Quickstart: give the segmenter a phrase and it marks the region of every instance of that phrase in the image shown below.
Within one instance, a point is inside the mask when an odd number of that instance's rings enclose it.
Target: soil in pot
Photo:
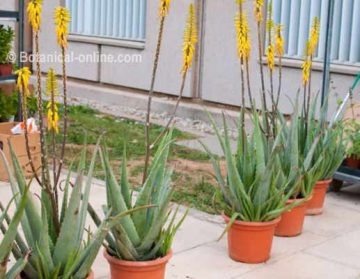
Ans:
[[[11,64],[0,64],[0,76],[7,76],[12,74],[13,69],[13,65]]]
[[[140,262],[125,261],[117,259],[113,257],[105,250],[104,253],[105,258],[107,259],[110,265],[111,277],[113,279],[164,279],[165,275],[166,265],[172,256],[172,252],[168,253],[165,257],[157,259],[152,261]]]
[[[328,189],[332,181],[333,180],[326,180],[324,181],[318,181],[315,186],[314,188],[312,197],[307,204],[306,216],[307,215],[319,215],[323,213],[323,209],[326,195]]]
[[[287,206],[294,203],[300,203],[300,204],[282,214],[281,219],[275,230],[275,235],[283,237],[294,237],[299,235],[302,233],[305,216],[307,207],[307,203],[305,199],[292,199],[287,202]]]
[[[228,232],[228,245],[229,255],[233,260],[246,263],[261,263],[267,261],[270,257],[273,239],[276,225],[279,223],[281,218],[280,217],[269,222],[251,222],[235,221]],[[230,218],[224,215],[225,223],[229,223]]]

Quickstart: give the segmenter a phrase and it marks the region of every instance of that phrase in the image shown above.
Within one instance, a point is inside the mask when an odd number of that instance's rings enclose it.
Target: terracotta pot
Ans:
[[[172,256],[172,252],[168,253],[165,257],[150,261],[139,262],[125,261],[117,259],[108,254],[108,253],[105,249],[104,254],[105,258],[107,259],[110,265],[111,277],[113,279],[165,279],[165,273],[166,265]]]
[[[329,179],[331,180],[319,181],[317,182],[314,188],[312,197],[307,204],[306,216],[307,215],[318,215],[322,214],[326,195],[326,193],[333,179]]]
[[[283,237],[292,237],[300,235],[302,233],[305,216],[306,211],[307,207],[307,203],[305,199],[292,199],[286,202],[286,206],[296,202],[302,202],[299,205],[287,211],[282,214],[281,219],[275,230],[275,235]]]
[[[360,166],[360,160],[353,156],[346,158],[346,165],[351,168],[358,169]]]
[[[228,245],[229,255],[233,260],[246,263],[261,263],[267,261],[270,257],[273,239],[276,225],[279,223],[281,218],[280,217],[276,219],[268,222],[251,222],[235,221],[228,232]],[[230,218],[224,215],[225,223],[229,223]]]
[[[12,74],[13,69],[13,65],[11,64],[0,64],[0,76],[7,76]]]

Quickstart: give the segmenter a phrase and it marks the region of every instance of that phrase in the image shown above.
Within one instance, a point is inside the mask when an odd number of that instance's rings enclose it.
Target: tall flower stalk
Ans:
[[[249,26],[246,14],[243,10],[243,4],[244,0],[236,0],[238,7],[238,12],[235,18],[235,26],[237,45],[237,51],[238,57],[240,61],[241,89],[241,100],[242,104],[241,115],[242,115],[241,120],[241,125],[244,130],[245,124],[245,84],[247,80],[248,93],[251,105],[253,107],[251,92],[250,82],[249,67],[249,60],[251,52],[251,44],[249,34]],[[243,133],[243,144],[245,139],[246,135]],[[244,70],[244,65],[246,65],[246,69]],[[245,78],[245,72],[246,70],[246,81]]]
[[[24,126],[25,144],[27,155],[29,160],[29,164],[36,180],[40,183],[41,183],[40,179],[38,176],[38,172],[39,170],[35,168],[32,158],[32,155],[30,149],[29,140],[29,136],[27,122],[28,118],[27,107],[27,101],[29,94],[30,96],[29,86],[29,82],[31,74],[32,74],[28,67],[23,68],[16,71],[17,79],[17,89],[19,90],[21,97],[21,104],[22,118]]]
[[[151,151],[157,143],[161,140],[168,130],[174,119],[181,100],[184,92],[187,75],[192,65],[196,49],[196,45],[198,41],[197,22],[196,18],[196,14],[194,4],[191,3],[189,6],[189,11],[188,15],[184,34],[183,53],[183,62],[181,74],[182,76],[182,80],[179,95],[172,114],[165,127],[158,137],[157,137],[153,143],[150,142],[149,132],[150,130],[150,121],[151,101],[151,97],[153,93],[153,89],[159,57],[162,37],[159,31],[157,54],[155,57],[154,66],[154,72],[152,82],[152,86],[149,93],[149,98],[147,114],[146,129],[146,153],[144,173],[143,178],[143,182],[145,182],[147,175],[149,165],[150,155]],[[160,11],[161,20],[160,23],[160,30],[162,33],[165,17],[167,13],[162,13],[169,10],[169,6],[165,5],[166,4],[170,5],[170,1],[161,0]]]
[[[62,67],[63,96],[63,105],[64,109],[63,124],[63,139],[61,149],[60,159],[55,181],[54,182],[55,188],[57,187],[61,174],[62,169],[64,162],[65,151],[67,138],[68,128],[68,107],[67,84],[67,78],[66,63],[65,59],[66,55],[66,50],[68,46],[69,24],[71,20],[70,12],[67,8],[63,7],[57,7],[55,10],[54,19],[56,28],[57,42],[61,49]]]
[[[150,149],[151,142],[150,141],[151,117],[150,113],[151,113],[152,98],[154,91],[155,84],[160,56],[163,34],[165,24],[165,20],[169,12],[170,8],[170,4],[171,0],[160,0],[159,13],[160,18],[160,22],[158,34],[157,45],[155,53],[151,82],[150,88],[148,94],[148,99],[146,119],[145,130],[145,134],[146,154],[144,171],[143,176],[143,181],[144,183],[147,177],[150,157],[151,150]]]
[[[43,187],[48,188],[48,191],[50,191],[50,183],[48,165],[47,160],[46,134],[43,119],[43,104],[42,95],[41,72],[40,60],[39,58],[40,52],[39,37],[41,22],[42,4],[43,0],[31,0],[28,5],[27,11],[30,24],[32,28],[34,38],[35,48],[35,61],[36,67],[37,85],[36,90],[39,119],[39,124],[41,147],[41,183]]]
[[[257,29],[258,48],[259,64],[260,70],[261,90],[262,102],[263,110],[265,114],[264,118],[265,130],[264,127],[262,128],[266,134],[267,137],[270,137],[271,134],[268,113],[266,96],[265,87],[265,81],[263,65],[263,49],[262,30],[263,16],[264,4],[264,0],[254,0],[254,13],[256,21]]]
[[[58,86],[56,76],[54,70],[51,68],[48,73],[47,82],[46,93],[49,99],[47,107],[48,130],[51,134],[52,148],[52,152],[53,174],[53,180],[56,181],[57,168],[56,151],[56,136],[59,132],[59,111],[58,104],[55,98],[59,96]],[[56,198],[58,198],[57,191],[57,187],[54,188]],[[58,200],[57,203],[58,205]]]
[[[282,35],[282,27],[280,24],[276,24],[278,25],[275,25],[275,54],[278,58],[279,64],[279,71],[278,90],[276,100],[276,107],[278,107],[279,102],[281,93],[282,85],[282,60],[284,53],[284,39]]]
[[[311,82],[313,62],[313,57],[317,49],[318,44],[319,40],[320,24],[319,18],[315,17],[313,21],[312,26],[310,32],[309,38],[306,45],[305,58],[302,68],[303,74],[303,86],[304,90],[303,95],[303,110],[305,119],[307,119],[308,114],[310,109],[311,97]]]

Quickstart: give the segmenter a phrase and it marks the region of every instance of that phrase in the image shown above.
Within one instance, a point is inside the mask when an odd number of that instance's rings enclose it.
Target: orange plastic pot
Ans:
[[[348,157],[346,160],[346,165],[351,168],[356,169],[358,169],[360,165],[360,160],[355,157],[356,156],[350,156],[352,157]]]
[[[111,277],[113,279],[165,279],[165,273],[166,265],[172,256],[172,252],[168,253],[165,257],[161,258],[151,261],[138,262],[126,261],[120,260],[109,255],[105,249],[104,254],[105,258],[107,259],[110,265]]]
[[[281,218],[280,217],[269,222],[251,222],[235,221],[228,232],[228,249],[230,258],[236,261],[247,263],[261,263],[267,261],[270,257],[273,239],[276,225],[279,223]],[[230,218],[224,215],[225,223],[229,223]]]
[[[314,188],[312,197],[307,204],[306,216],[307,215],[318,215],[322,214],[326,195],[326,193],[333,179],[329,179],[331,180],[319,181],[317,182]]]
[[[281,219],[275,230],[275,235],[283,237],[294,237],[299,235],[302,233],[305,216],[307,208],[306,199],[292,199],[287,201],[286,205],[292,204],[296,202],[300,202],[300,204],[282,214]]]

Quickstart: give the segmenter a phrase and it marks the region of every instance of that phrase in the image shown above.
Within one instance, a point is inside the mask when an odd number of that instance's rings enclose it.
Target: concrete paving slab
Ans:
[[[326,241],[331,238],[314,234],[310,232],[305,232],[299,236],[295,237],[274,237],[273,243],[272,256],[268,262],[270,263],[275,262],[308,248],[318,245]]]
[[[273,264],[269,264],[253,271],[247,273],[247,274],[235,277],[237,279],[267,279],[271,278],[282,279],[313,279],[317,278],[322,279],[353,279],[358,278],[360,271],[356,269],[342,266],[343,265],[314,256],[300,253],[284,259]]]
[[[323,214],[319,216],[310,216],[306,217],[304,232],[310,232],[319,235],[329,237],[333,237],[344,234],[345,232],[349,232],[360,227],[360,212],[355,210],[346,208],[342,206],[332,203],[332,198],[328,197],[325,205]],[[343,203],[347,203],[345,199]]]
[[[250,271],[258,267],[257,265],[249,265],[235,262],[229,258],[227,254],[226,241],[222,241],[209,244],[175,255],[168,266],[166,278],[169,279],[209,279],[232,278]]]
[[[346,208],[352,210],[359,211],[360,213],[360,186],[358,183],[357,185],[349,186],[350,187],[345,187],[339,192],[331,192],[327,194],[327,202],[332,204]]]
[[[322,244],[306,250],[306,253],[326,259],[334,261],[350,267],[356,268],[360,271],[360,243],[359,239],[360,235],[360,228],[352,232],[343,234],[343,235],[330,240]]]

